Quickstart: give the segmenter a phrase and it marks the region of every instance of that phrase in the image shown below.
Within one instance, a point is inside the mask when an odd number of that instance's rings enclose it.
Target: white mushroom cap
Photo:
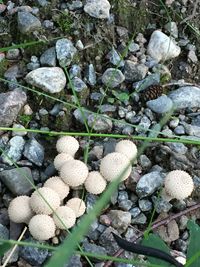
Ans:
[[[187,172],[179,170],[175,170],[168,173],[165,179],[165,188],[164,188],[166,193],[171,199],[175,198],[179,200],[182,200],[186,198],[191,195],[192,191],[193,191],[194,185],[192,178]]]
[[[53,215],[53,219],[56,225],[59,229],[68,229],[74,226],[76,221],[76,217],[74,211],[69,207],[64,206],[60,206],[55,212]],[[60,217],[60,221],[59,219]]]
[[[79,144],[77,140],[74,137],[70,136],[64,136],[60,138],[59,138],[56,144],[56,148],[59,153],[65,153],[71,155],[73,158],[76,152],[77,152],[79,148]]]
[[[82,216],[85,212],[86,208],[85,203],[82,199],[78,198],[73,198],[69,200],[66,204],[66,206],[72,209],[75,213],[76,217],[78,217]]]
[[[33,216],[29,223],[29,230],[31,234],[36,240],[43,241],[47,240],[55,236],[55,228],[56,230],[55,224],[53,220],[50,216],[42,214],[37,215]]]
[[[72,187],[76,187],[83,184],[85,181],[88,175],[88,167],[82,161],[78,160],[70,160],[66,162],[65,162],[63,166],[61,167],[60,174],[61,177],[65,183]]]
[[[54,159],[54,163],[55,169],[59,171],[64,163],[69,160],[71,160],[74,158],[70,155],[65,153],[61,153],[57,155]]]
[[[120,174],[121,176],[123,172],[127,167],[127,169],[120,180],[122,181],[126,180],[129,176],[131,172],[131,164],[129,159],[123,154],[116,152],[114,152],[107,155],[101,160],[100,167],[100,172],[103,177],[108,181],[112,181],[118,178]]]
[[[106,186],[106,182],[104,178],[102,176],[98,171],[91,171],[93,172],[89,172],[89,174],[84,184],[87,191],[93,194],[99,194],[103,192],[105,190]]]
[[[136,158],[137,154],[137,148],[136,146],[132,141],[128,140],[123,140],[119,142],[118,142],[115,148],[115,151],[123,154],[129,158],[129,160],[132,160]]]
[[[55,210],[59,207],[60,203],[60,199],[59,195],[55,191],[50,188],[46,187],[42,187],[44,188],[40,188],[31,195],[30,201],[30,205],[33,211],[38,214],[44,214],[48,215],[53,213],[52,209]],[[48,203],[49,205],[43,200],[45,199]],[[42,194],[43,198],[41,196]],[[51,208],[49,206],[50,204]]]
[[[56,176],[50,178],[44,183],[44,187],[46,187],[50,188],[56,192],[59,196],[61,201],[68,195],[70,190],[69,186],[62,181],[60,177]]]
[[[179,263],[183,264],[183,267],[186,263],[186,258],[182,256],[179,256],[175,258]]]
[[[16,223],[28,223],[29,221],[33,216],[34,215],[29,204],[30,198],[31,197],[25,196],[21,196],[14,198],[10,203],[8,209],[8,213],[10,220]]]

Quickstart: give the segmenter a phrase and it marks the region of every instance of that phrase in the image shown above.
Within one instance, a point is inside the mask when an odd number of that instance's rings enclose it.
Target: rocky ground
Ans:
[[[61,131],[86,132],[84,118],[93,132],[143,136],[148,136],[151,130],[156,128],[161,132],[160,137],[178,136],[200,141],[200,70],[199,66],[200,6],[199,1],[186,0],[146,1],[129,0],[69,1],[48,0],[20,1],[0,1],[0,127],[29,128],[36,130],[35,132],[0,131],[0,148],[4,150],[6,155],[2,153],[0,159],[0,238],[17,239],[24,226],[9,221],[7,210],[10,201],[17,195],[30,195],[32,191],[30,184],[24,180],[13,161],[28,175],[37,186],[41,186],[49,177],[57,174],[53,164],[53,159],[56,154],[55,146],[56,138],[36,131]],[[112,196],[110,205],[92,225],[91,230],[84,239],[83,244],[85,251],[112,256],[118,249],[110,233],[115,230],[127,239],[132,239],[147,226],[154,208],[156,212],[155,218],[164,218],[171,213],[177,213],[198,202],[200,182],[200,154],[198,146],[179,143],[161,143],[153,142],[140,156],[128,180],[120,185],[116,194]],[[169,203],[159,199],[157,194],[163,183],[163,179],[168,172],[175,169],[184,170],[191,174],[195,183],[195,189],[192,197],[184,201],[173,201]],[[200,214],[196,212],[192,214],[182,215],[176,220],[171,221],[171,225],[161,227],[156,230],[172,249],[182,255],[186,254],[188,239],[187,221],[190,216],[199,220]],[[8,266],[41,266],[50,256],[49,251],[28,247],[17,248]],[[88,160],[88,165],[91,170],[98,169],[101,158],[114,150],[117,140],[113,138],[91,138]],[[87,262],[78,256],[73,256],[70,263],[65,266],[87,266]],[[91,209],[98,197],[89,193],[85,196],[87,211]],[[79,137],[81,148],[76,158],[83,159],[84,148],[88,145],[88,138]],[[176,109],[165,124],[160,126],[159,122],[175,103]],[[56,244],[61,243],[66,234],[62,233],[49,242]],[[127,264],[113,263],[115,267],[133,266]],[[34,241],[27,232],[23,240]],[[154,84],[154,90],[149,93],[144,90]],[[35,45],[24,46],[24,43],[38,41]],[[104,266],[103,262],[93,262],[96,267]],[[2,49],[17,44],[21,44],[18,48]],[[103,115],[95,118],[97,110]],[[163,89],[160,93],[158,85],[163,85]],[[131,254],[125,253],[125,257],[132,258]],[[136,141],[138,148],[143,142]],[[166,45],[171,35],[170,46]],[[32,91],[28,88],[35,88],[37,92]],[[5,262],[6,256],[0,260]],[[79,103],[84,109],[80,110]],[[80,194],[79,191],[72,194]]]

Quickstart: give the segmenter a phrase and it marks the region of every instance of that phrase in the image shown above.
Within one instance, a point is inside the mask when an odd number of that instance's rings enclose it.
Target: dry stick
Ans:
[[[15,245],[12,249],[3,265],[2,266],[2,267],[6,267],[6,266],[8,263],[10,259],[14,253],[18,245],[19,244],[15,244]],[[23,231],[19,237],[17,241],[21,241],[21,240],[23,237],[27,229],[27,227],[25,227]]]
[[[179,213],[171,215],[164,219],[155,221],[150,229],[153,230],[163,225],[167,224],[171,221],[180,217],[199,208],[200,208],[200,203],[197,203],[184,210],[179,212]],[[138,236],[131,239],[131,242],[135,242],[136,241],[143,236],[144,232],[142,232],[138,234]],[[117,257],[121,255],[124,251],[123,249],[119,249],[113,256],[113,257]],[[112,263],[112,261],[107,261],[109,262],[105,263],[103,267],[110,267]]]

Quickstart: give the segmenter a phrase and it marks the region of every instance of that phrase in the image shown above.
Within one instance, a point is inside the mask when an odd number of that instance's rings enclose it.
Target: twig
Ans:
[[[18,245],[19,244],[15,244],[15,245],[10,252],[6,260],[2,266],[2,267],[6,267],[6,266],[8,263],[10,259],[14,253]],[[23,237],[27,229],[27,227],[25,227],[23,231],[19,237],[17,241],[21,241],[21,240]]]
[[[181,21],[181,25],[182,24],[188,21],[189,20],[193,19],[197,14],[197,9],[198,5],[200,2],[199,0],[196,0],[195,4],[194,2],[194,7],[191,15],[190,15]]]
[[[194,83],[180,82],[172,82],[170,83],[169,83],[162,85],[164,87],[177,85],[181,87],[186,86],[192,86],[199,87],[200,89],[200,85]]]
[[[161,226],[169,223],[169,222],[182,216],[199,208],[200,208],[200,203],[197,203],[182,211],[176,214],[170,215],[166,218],[164,219],[155,221],[152,225],[151,230],[153,230]],[[138,234],[138,236],[131,239],[131,242],[135,242],[136,241],[143,236],[144,232],[142,232]],[[124,251],[123,249],[119,249],[113,256],[113,257],[117,257],[121,255]],[[105,263],[103,267],[110,267],[112,263],[112,261],[109,261]]]

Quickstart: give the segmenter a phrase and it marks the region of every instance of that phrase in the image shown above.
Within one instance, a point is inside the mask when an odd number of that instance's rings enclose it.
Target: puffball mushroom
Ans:
[[[59,207],[60,203],[60,199],[59,195],[55,191],[50,188],[46,187],[42,187],[44,188],[40,188],[31,195],[30,201],[30,205],[33,211],[38,214],[44,214],[49,215],[53,213],[53,210],[55,210]],[[42,197],[43,195],[43,199]],[[46,199],[46,203],[45,201]]]
[[[79,148],[79,144],[77,140],[74,137],[70,136],[64,136],[60,138],[59,138],[56,144],[56,148],[59,153],[65,153],[71,155],[73,158],[76,152],[77,152]]]
[[[69,200],[66,204],[67,207],[71,208],[74,212],[76,216],[77,217],[78,217],[82,216],[85,212],[86,208],[85,204],[83,200],[79,198],[73,198]]]
[[[53,215],[53,219],[57,227],[57,228],[62,229],[68,229],[74,226],[76,221],[76,216],[74,212],[70,207],[64,206],[60,206],[55,212]],[[60,221],[59,219],[60,217]]]
[[[123,140],[121,141],[116,144],[115,151],[123,154],[130,160],[132,160],[136,158],[137,154],[137,148],[136,146],[132,141],[128,140]]]
[[[106,186],[106,182],[104,178],[102,176],[98,171],[91,171],[93,172],[89,172],[89,174],[84,184],[86,189],[88,192],[96,195],[101,193],[105,190]]]
[[[57,155],[54,159],[54,163],[55,169],[59,171],[64,163],[69,160],[71,160],[74,158],[70,155],[65,153],[61,153]]]
[[[33,216],[29,223],[29,230],[31,234],[36,240],[43,241],[47,240],[55,236],[55,231],[56,229],[55,224],[53,220],[50,216],[42,214],[37,215]]]
[[[69,186],[62,181],[61,178],[57,176],[52,176],[54,177],[50,177],[44,184],[44,187],[46,187],[50,188],[56,192],[59,196],[61,201],[68,195],[70,190]]]
[[[29,204],[30,198],[31,197],[25,196],[21,196],[14,198],[10,203],[8,209],[8,213],[10,220],[16,223],[28,223],[31,218],[32,218],[34,214]]]
[[[179,199],[177,200],[182,200],[186,198],[191,195],[192,191],[193,191],[194,185],[192,178],[187,172],[180,170],[176,170],[169,172],[165,178],[165,183],[164,181],[165,186],[163,191],[162,193],[162,197],[169,201],[174,198]]]
[[[104,179],[105,179],[108,181],[112,181],[118,178],[120,174],[121,175],[122,175],[121,181],[122,181],[126,180],[129,176],[131,172],[131,164],[129,159],[123,154],[116,152],[112,152],[114,153],[110,153],[104,157],[101,161],[100,166],[100,172]],[[125,171],[124,173],[122,172]],[[126,172],[125,170],[126,168]]]
[[[78,160],[70,160],[66,162],[65,162],[60,171],[60,175],[63,181],[67,184],[72,187],[76,187],[83,184],[85,181],[88,175],[88,167],[82,161]]]

